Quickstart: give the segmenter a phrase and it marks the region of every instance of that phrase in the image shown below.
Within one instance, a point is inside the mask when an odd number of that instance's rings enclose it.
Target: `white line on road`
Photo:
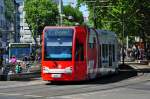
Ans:
[[[22,96],[30,97],[39,98],[44,96],[32,95],[24,95]]]
[[[22,96],[35,98],[40,98],[44,96],[32,95],[27,95],[16,93],[0,93],[0,95],[9,96]]]
[[[16,81],[16,84],[12,85],[0,86],[0,89],[8,88],[21,87],[27,86],[40,84],[44,84],[46,82],[44,81],[33,81],[35,82],[22,83],[18,84]]]
[[[0,93],[0,95],[4,95],[11,96],[18,96],[22,94],[14,93],[9,93],[11,94],[5,93]]]

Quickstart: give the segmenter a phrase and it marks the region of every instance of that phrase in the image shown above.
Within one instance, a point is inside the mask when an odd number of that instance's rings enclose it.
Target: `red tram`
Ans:
[[[42,74],[42,79],[48,81],[77,81],[96,78],[98,76],[100,76],[116,72],[117,67],[118,69],[117,50],[118,50],[117,45],[118,45],[116,36],[113,32],[101,30],[97,30],[90,28],[89,28],[82,26],[62,27],[52,26],[48,26],[44,28],[42,39],[43,37],[42,46],[42,71],[41,76]]]

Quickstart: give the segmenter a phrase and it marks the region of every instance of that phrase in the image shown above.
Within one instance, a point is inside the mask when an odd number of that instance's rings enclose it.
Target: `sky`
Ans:
[[[87,18],[89,15],[89,13],[86,5],[82,5],[80,8],[80,10],[83,14],[83,16]],[[76,3],[77,5],[77,0],[63,0],[63,4],[66,5],[70,3],[71,5],[75,7]]]
[[[86,5],[82,5],[80,8],[80,11],[82,11],[84,17],[86,17],[86,20],[88,18],[89,14],[88,10]]]

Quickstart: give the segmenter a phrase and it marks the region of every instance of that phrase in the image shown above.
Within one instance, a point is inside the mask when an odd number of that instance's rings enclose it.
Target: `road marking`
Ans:
[[[32,95],[24,95],[22,96],[30,97],[39,98],[44,96]]]
[[[57,96],[55,97],[48,97],[45,99],[58,99],[56,98],[61,99],[72,99],[72,97],[68,96]]]
[[[40,98],[44,96],[32,95],[27,95],[16,93],[0,93],[0,95],[9,96],[22,96],[35,98]]]
[[[66,96],[57,96],[55,97],[48,97],[45,99],[84,99],[79,97]]]
[[[5,93],[0,93],[0,95],[4,95],[11,96],[18,96],[22,94],[14,93],[9,93],[11,94]]]
[[[44,84],[46,82],[44,81],[37,81],[33,82],[23,83],[18,84],[17,81],[15,85],[8,85],[0,86],[0,89],[8,88],[21,87],[27,86],[40,84]]]

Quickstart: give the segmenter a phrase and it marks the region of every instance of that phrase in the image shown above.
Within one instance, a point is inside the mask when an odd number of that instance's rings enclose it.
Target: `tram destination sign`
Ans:
[[[49,29],[44,32],[46,32],[46,36],[49,36],[47,37],[52,36],[72,36],[73,34],[73,29]]]

